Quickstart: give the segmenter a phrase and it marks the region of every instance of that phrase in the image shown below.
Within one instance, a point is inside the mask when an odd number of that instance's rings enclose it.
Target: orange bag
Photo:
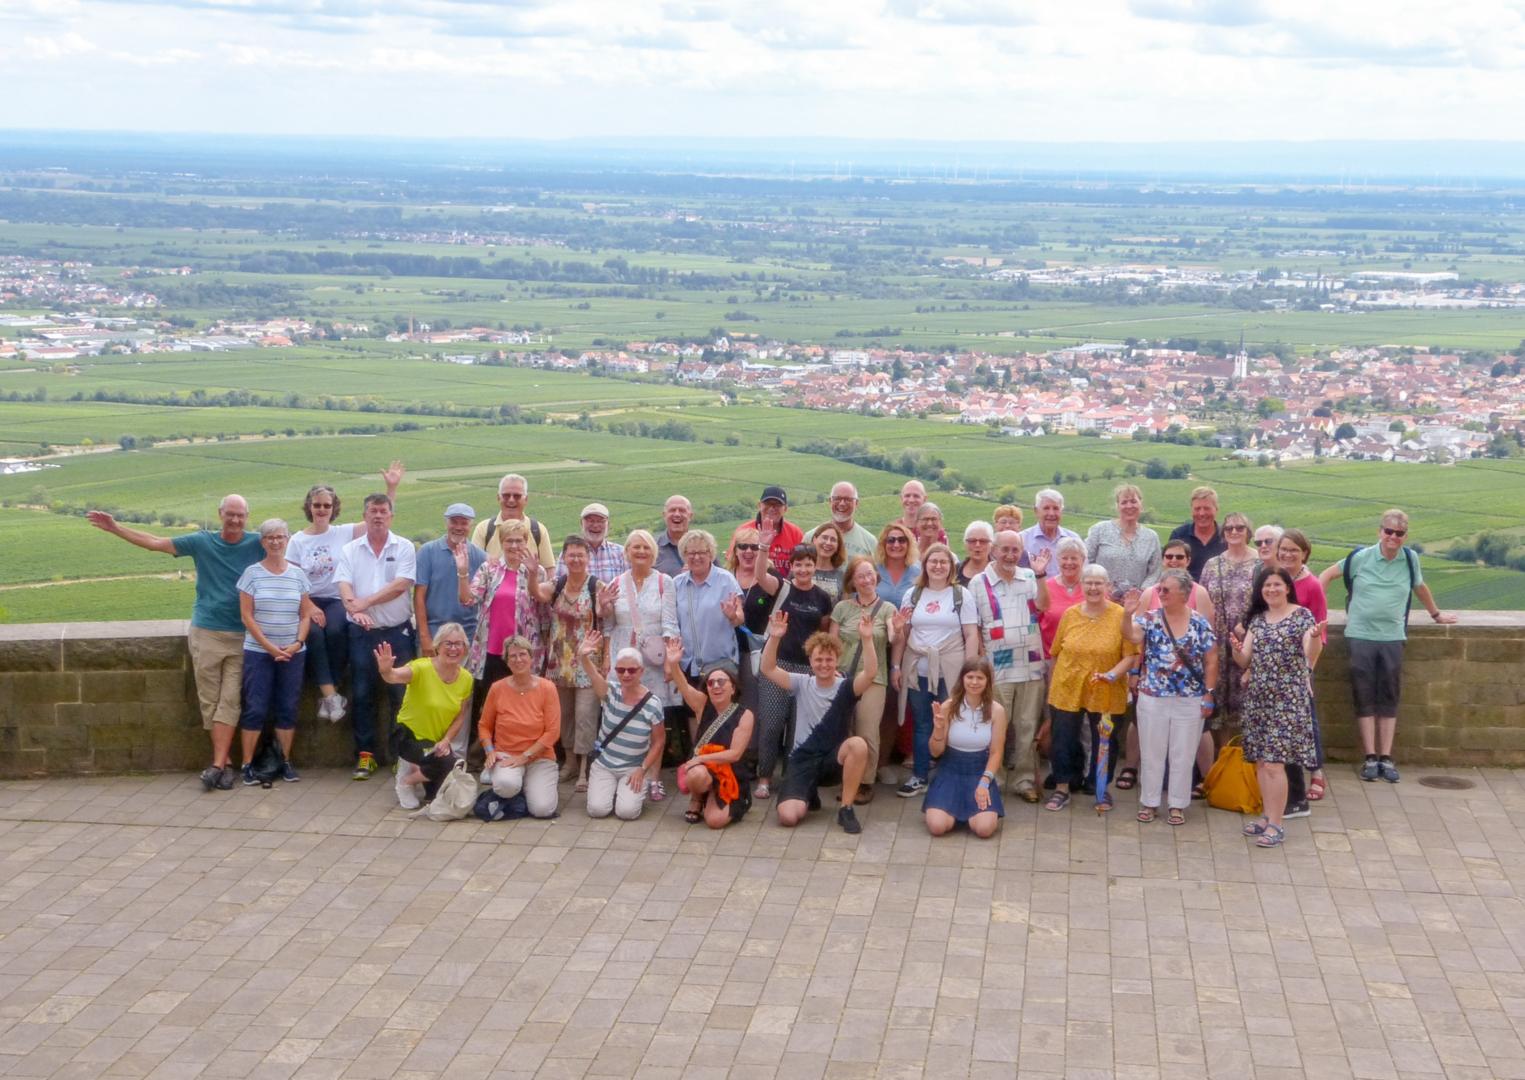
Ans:
[[[1240,739],[1237,735],[1224,746],[1204,779],[1208,803],[1214,807],[1242,814],[1257,815],[1262,814],[1263,802],[1259,788],[1255,766],[1245,761]]]

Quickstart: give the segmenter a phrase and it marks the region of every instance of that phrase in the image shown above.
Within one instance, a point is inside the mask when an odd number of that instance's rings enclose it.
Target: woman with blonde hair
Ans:
[[[599,589],[599,615],[605,627],[611,653],[627,647],[635,648],[641,655],[645,672],[641,681],[664,706],[671,703],[665,667],[666,641],[679,640],[676,599],[672,578],[654,568],[658,549],[654,536],[646,529],[635,529],[625,540],[625,555],[630,568]]]

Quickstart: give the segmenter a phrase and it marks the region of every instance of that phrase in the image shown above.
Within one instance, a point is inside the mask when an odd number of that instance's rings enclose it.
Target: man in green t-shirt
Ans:
[[[146,550],[192,558],[196,571],[196,595],[188,636],[188,641],[204,728],[211,734],[212,762],[200,775],[205,790],[230,790],[235,784],[230,759],[233,736],[239,721],[244,632],[237,583],[244,569],[264,557],[258,534],[246,532],[248,506],[242,495],[228,494],[219,505],[219,531],[201,530],[169,539],[121,525],[105,511],[91,511],[86,515],[92,525]]]
[[[1441,612],[1423,579],[1417,554],[1405,546],[1409,518],[1402,510],[1390,509],[1382,516],[1377,544],[1359,549],[1324,571],[1319,580],[1325,590],[1336,577],[1348,582],[1346,639],[1357,722],[1366,756],[1359,774],[1364,781],[1399,782],[1399,774],[1391,755],[1396,726],[1402,658],[1411,593],[1418,596],[1435,623],[1456,623],[1456,615]]]

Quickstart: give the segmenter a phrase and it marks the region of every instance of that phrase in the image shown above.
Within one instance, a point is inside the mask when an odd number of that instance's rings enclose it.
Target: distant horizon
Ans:
[[[146,159],[172,154],[180,168],[239,153],[290,160],[398,163],[420,149],[448,152],[408,167],[481,168],[508,172],[559,167],[577,171],[735,172],[814,179],[1004,182],[1024,180],[1134,183],[1213,183],[1428,187],[1460,189],[1525,180],[1525,143],[1503,139],[1379,139],[1051,140],[836,137],[827,135],[698,137],[694,136],[569,135],[560,138],[520,136],[394,135],[381,142],[362,132],[329,134],[13,128],[0,128],[0,169],[70,168],[69,155],[111,150]],[[491,160],[506,152],[515,155],[513,161]]]

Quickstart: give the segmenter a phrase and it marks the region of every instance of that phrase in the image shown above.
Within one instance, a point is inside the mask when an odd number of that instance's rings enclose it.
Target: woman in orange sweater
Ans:
[[[507,800],[523,792],[531,817],[550,818],[557,812],[558,795],[555,750],[561,726],[559,697],[554,683],[531,673],[532,647],[528,639],[515,634],[504,642],[504,659],[510,674],[492,685],[485,700],[479,723],[479,735],[486,758],[486,767],[494,792]]]

